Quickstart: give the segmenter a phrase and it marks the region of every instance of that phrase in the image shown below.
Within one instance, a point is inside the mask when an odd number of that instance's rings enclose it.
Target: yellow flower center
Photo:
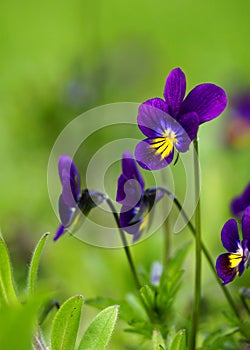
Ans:
[[[154,150],[155,148],[155,152],[158,156],[160,153],[162,159],[166,158],[172,151],[174,146],[177,142],[176,133],[169,128],[162,133],[162,136],[154,138],[150,143],[150,145]]]

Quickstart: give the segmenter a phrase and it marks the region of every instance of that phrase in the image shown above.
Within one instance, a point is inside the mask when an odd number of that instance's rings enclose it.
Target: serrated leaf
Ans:
[[[166,345],[165,344],[162,336],[160,331],[156,329],[153,332],[152,339],[151,343],[150,350],[161,350],[166,349]]]
[[[40,259],[42,251],[47,239],[49,234],[47,233],[45,233],[41,238],[38,243],[33,253],[31,261],[29,268],[28,275],[28,280],[27,285],[28,295],[30,296],[34,294],[37,276]]]
[[[82,306],[83,302],[83,298],[80,294],[72,297],[64,302],[56,314],[52,324],[51,341],[52,350],[73,350],[75,343],[79,326],[80,319]]]
[[[3,239],[0,234],[0,304],[6,305],[14,304],[18,303],[18,299],[15,290],[13,282],[12,268],[8,250],[6,245]]]
[[[169,346],[169,350],[186,350],[186,331],[183,329],[177,332],[177,333],[172,340]]]
[[[102,311],[96,316],[87,329],[81,340],[78,350],[102,350],[106,349],[112,335],[117,320],[119,308],[118,304],[107,308]]]

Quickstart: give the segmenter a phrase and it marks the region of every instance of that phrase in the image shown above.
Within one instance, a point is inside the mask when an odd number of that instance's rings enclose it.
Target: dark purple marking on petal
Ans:
[[[158,98],[153,99],[149,100],[140,105],[138,112],[137,122],[140,129],[145,136],[150,137],[155,137],[161,134],[165,129],[165,119],[170,116],[167,114],[168,108],[166,104],[163,100]]]
[[[221,232],[221,238],[223,246],[230,252],[235,253],[238,251],[240,242],[237,224],[238,223],[234,220],[236,219],[229,219],[224,225]]]
[[[156,150],[149,145],[152,141],[151,137],[138,143],[135,150],[135,156],[138,163],[143,169],[150,170],[158,170],[163,168],[167,166],[172,162],[174,154],[174,148],[171,152],[167,157],[162,159],[161,154],[156,154]]]
[[[60,178],[62,185],[62,193],[64,200],[65,204],[69,206],[74,207],[80,195],[80,187],[81,185],[80,180],[80,176],[76,167],[73,161],[69,156],[65,155],[61,156],[60,157],[58,163],[58,169]]]
[[[199,119],[198,115],[194,112],[189,113],[185,114],[184,114],[180,117],[178,121],[185,130],[190,139],[190,142],[194,140],[194,139],[197,135],[199,126]]]
[[[61,235],[65,232],[65,229],[63,225],[60,225],[57,230],[53,239],[55,241],[59,239]]]
[[[221,114],[224,110],[227,104],[227,98],[225,93],[223,89],[213,84],[208,83],[204,84],[201,84],[192,89],[185,99],[182,105],[181,113],[196,112],[199,117],[199,124],[209,121],[215,118]]]
[[[250,183],[248,183],[242,194],[234,198],[231,203],[231,211],[234,216],[240,216],[247,206],[250,206]]]
[[[216,264],[216,268],[218,276],[223,280],[223,285],[225,285],[232,281],[236,276],[237,272],[237,269],[235,268],[231,268],[230,265],[230,254],[228,253],[223,253],[225,254],[221,254],[217,259]]]
[[[185,95],[186,89],[186,80],[185,75],[181,69],[180,68],[176,68],[171,71],[168,76],[166,82],[164,90],[164,97],[168,105],[169,109],[169,114],[173,116],[174,117],[176,117],[180,111],[181,105]]]
[[[250,242],[250,206],[248,206],[245,210],[242,217],[242,229],[243,239],[244,239]]]

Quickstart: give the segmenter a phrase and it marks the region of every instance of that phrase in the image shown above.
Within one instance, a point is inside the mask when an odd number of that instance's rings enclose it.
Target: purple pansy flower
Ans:
[[[208,83],[199,85],[192,89],[185,99],[186,87],[186,80],[185,75],[179,67],[170,72],[167,78],[164,90],[164,100],[160,98],[154,98],[146,101],[139,107],[138,116],[138,125],[140,129],[147,138],[140,142],[136,147],[135,153],[136,159],[142,168],[149,170],[155,170],[163,168],[172,162],[174,154],[174,148],[179,152],[186,152],[189,148],[190,144],[197,134],[199,125],[215,118],[222,113],[226,106],[227,100],[224,90],[213,84]]]
[[[124,151],[122,159],[122,173],[118,179],[118,184],[116,201],[122,204],[120,215],[120,227],[128,233],[133,235],[133,242],[137,241],[140,237],[142,233],[148,225],[153,206],[157,202],[163,197],[163,193],[156,188],[152,188],[145,190],[145,186],[144,181],[139,171],[135,161],[132,155],[129,151]]]
[[[55,242],[62,234],[68,230],[72,231],[77,228],[77,226],[81,221],[80,219],[88,215],[91,209],[102,203],[101,202],[105,199],[105,195],[101,193],[97,192],[89,192],[87,188],[81,191],[81,185],[80,176],[78,171],[73,161],[70,157],[66,155],[61,155],[58,162],[58,167],[59,175],[62,186],[62,193],[59,198],[59,212],[61,223],[56,232],[54,238]]]
[[[243,239],[240,243],[240,241],[237,223],[235,219],[231,219],[226,222],[222,230],[221,234],[221,238],[223,246],[228,250],[228,253],[221,254],[217,259],[216,265],[216,269],[219,277],[223,280],[223,285],[225,285],[232,281],[237,275],[241,276],[245,269],[248,265],[249,260],[250,242],[250,207],[247,207],[242,217],[242,233]]]
[[[248,206],[250,206],[250,183],[248,183],[242,194],[236,197],[232,200],[231,205],[230,204],[232,214],[237,217],[240,217],[241,215]]]

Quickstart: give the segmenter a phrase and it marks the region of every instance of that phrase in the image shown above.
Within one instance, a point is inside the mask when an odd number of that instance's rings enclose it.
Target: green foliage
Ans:
[[[114,305],[107,308],[100,312],[91,323],[83,336],[79,346],[79,350],[105,350],[109,342],[115,326],[117,320],[119,307],[118,305]]]
[[[49,234],[47,233],[45,233],[41,238],[38,243],[34,251],[29,268],[28,275],[28,280],[27,285],[28,295],[30,296],[34,294],[37,277],[38,270],[41,254],[43,250],[45,244]]]
[[[184,329],[180,329],[171,340],[169,344],[168,350],[185,350],[186,348],[186,331]]]
[[[162,336],[159,330],[155,329],[153,332],[152,340],[151,343],[150,350],[161,350],[166,348],[166,346]]]
[[[18,303],[18,299],[15,290],[13,282],[12,269],[12,267],[7,247],[1,235],[0,237],[0,306],[3,305],[9,305],[16,304]]]
[[[32,300],[22,305],[9,305],[1,308],[0,319],[0,349],[17,350],[32,350],[32,341],[34,329],[34,325],[36,324],[36,317],[40,303],[40,299],[35,299],[37,300]]]
[[[52,326],[51,339],[52,350],[73,350],[76,340],[80,319],[82,306],[83,302],[83,298],[80,294],[71,298],[64,302],[55,316]]]

